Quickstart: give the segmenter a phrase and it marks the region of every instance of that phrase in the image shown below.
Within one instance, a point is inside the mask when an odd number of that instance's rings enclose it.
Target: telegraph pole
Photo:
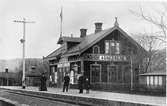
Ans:
[[[26,23],[36,23],[32,21],[26,21],[26,20],[24,17],[22,21],[18,20],[14,20],[14,22],[21,23],[23,24],[23,37],[20,41],[23,45],[23,58],[22,56],[23,69],[22,82],[22,87],[24,90],[26,86],[25,79],[25,46],[26,36],[25,38],[26,34]]]

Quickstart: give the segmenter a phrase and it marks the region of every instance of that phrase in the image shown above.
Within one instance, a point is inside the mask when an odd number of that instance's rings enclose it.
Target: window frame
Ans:
[[[150,76],[146,76],[146,84],[148,88],[150,85]]]
[[[107,83],[119,82],[118,81],[117,79],[118,75],[118,71],[117,73],[118,69],[118,65],[112,64],[108,64],[107,67]],[[110,80],[111,77],[109,73],[111,72],[114,72],[115,76],[115,79],[111,81]],[[110,67],[114,67],[115,69],[115,71],[110,71]]]
[[[95,64],[90,64],[90,83],[93,84],[95,83],[93,82],[92,81],[92,73],[93,69],[92,71],[92,66],[99,66],[100,70],[99,71],[99,82],[94,82],[97,83],[101,82],[101,77],[102,65],[97,63],[93,63]]]
[[[109,40],[105,40],[105,54],[109,54],[110,52],[110,41]],[[107,48],[106,50],[106,43],[108,43],[108,51],[106,53]]]
[[[157,87],[158,85],[158,78],[159,80],[158,76],[154,76],[154,86]]]
[[[163,81],[162,76],[158,76],[158,86],[162,86]]]
[[[98,45],[94,45],[96,46],[93,46],[93,54],[99,54],[100,52],[100,47]],[[97,48],[98,53],[95,53],[95,48]]]
[[[120,41],[116,41],[116,40],[105,40],[105,54],[120,54]],[[106,47],[107,43],[108,43],[109,46],[107,50],[107,47]],[[111,44],[114,43],[114,45]],[[117,46],[119,49],[117,49]],[[119,46],[117,44],[119,44]],[[107,51],[108,50],[108,51]],[[118,50],[118,51],[117,51]]]

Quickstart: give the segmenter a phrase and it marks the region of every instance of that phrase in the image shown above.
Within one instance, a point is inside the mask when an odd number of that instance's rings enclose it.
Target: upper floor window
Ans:
[[[96,54],[100,53],[100,49],[99,46],[95,45],[93,48],[93,53]]]
[[[107,40],[105,43],[105,53],[108,54],[109,52],[109,42]]]
[[[105,53],[108,54],[120,54],[120,43],[114,40],[106,40],[105,43]]]

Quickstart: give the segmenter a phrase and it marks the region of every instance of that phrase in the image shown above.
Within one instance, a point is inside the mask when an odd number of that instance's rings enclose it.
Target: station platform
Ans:
[[[75,100],[77,99],[78,101],[81,100],[87,102],[93,102],[91,103],[97,102],[97,104],[101,103],[105,105],[106,104],[109,106],[114,103],[118,104],[120,105],[113,105],[116,106],[151,106],[166,106],[166,97],[158,96],[148,96],[132,94],[122,93],[109,92],[95,91],[90,90],[90,93],[88,94],[87,95],[85,89],[83,94],[79,94],[79,90],[77,89],[69,89],[69,91],[67,92],[62,92],[62,89],[60,88],[52,88],[48,87],[47,90],[48,91],[39,91],[39,88],[37,87],[26,87],[26,89],[22,89],[22,87],[20,86],[0,86],[1,89],[7,89],[15,91],[19,91],[32,93],[36,93],[47,96],[58,97],[62,98],[67,99],[68,96],[68,99]]]

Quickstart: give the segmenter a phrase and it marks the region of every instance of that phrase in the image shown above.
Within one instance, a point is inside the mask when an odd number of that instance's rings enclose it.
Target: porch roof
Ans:
[[[156,71],[150,72],[142,74],[139,75],[141,76],[145,76],[158,75],[167,75],[165,70],[158,70]]]

